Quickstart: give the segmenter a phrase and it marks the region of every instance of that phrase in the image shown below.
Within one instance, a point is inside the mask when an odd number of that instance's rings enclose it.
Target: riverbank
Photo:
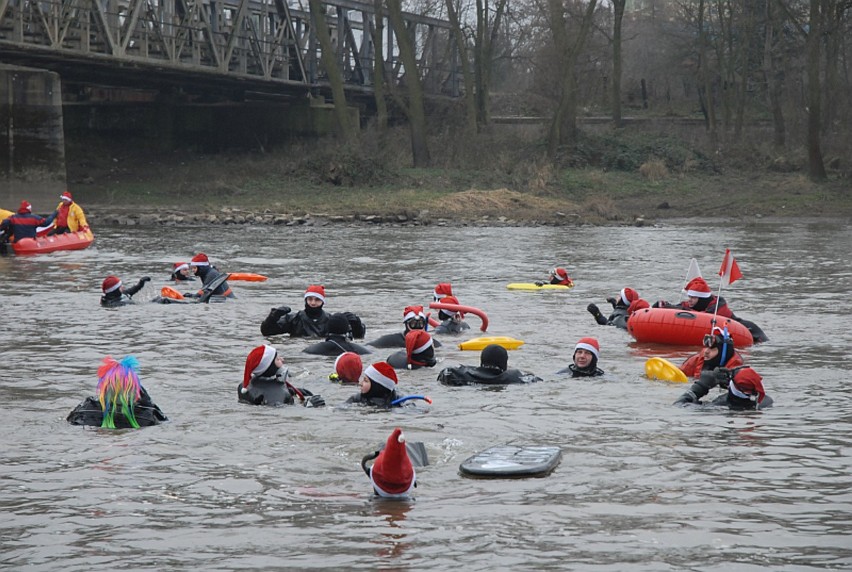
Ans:
[[[344,148],[327,142],[289,146],[276,152],[207,155],[185,151],[162,154],[120,148],[68,150],[68,185],[95,224],[137,225],[226,224],[308,225],[331,224],[476,225],[647,225],[659,220],[693,217],[731,218],[772,217],[852,217],[852,198],[847,181],[835,172],[827,183],[814,184],[789,160],[785,169],[766,168],[768,157],[755,157],[754,161],[709,159],[698,151],[684,150],[679,142],[666,137],[664,144],[645,133],[630,146],[630,137],[620,137],[618,153],[606,150],[609,142],[596,140],[595,161],[582,163],[573,156],[561,162],[543,161],[534,139],[490,138],[486,143],[462,145],[456,141],[436,153],[433,169],[412,169],[403,150],[404,141]],[[654,155],[645,147],[654,144]]]

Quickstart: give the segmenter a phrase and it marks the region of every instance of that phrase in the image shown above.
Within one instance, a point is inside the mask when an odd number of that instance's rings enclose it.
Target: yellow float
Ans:
[[[540,286],[534,283],[511,283],[507,284],[507,290],[537,291],[542,290],[562,290],[566,291],[570,290],[573,286],[557,284],[544,284]]]
[[[648,378],[680,383],[685,383],[689,381],[686,374],[682,371],[673,363],[663,358],[653,357],[647,360],[645,364],[645,373]]]
[[[484,349],[486,346],[494,344],[499,345],[508,350],[513,350],[518,348],[525,343],[521,340],[506,336],[485,336],[483,337],[474,338],[458,344],[458,349],[465,351],[471,350],[474,351]]]

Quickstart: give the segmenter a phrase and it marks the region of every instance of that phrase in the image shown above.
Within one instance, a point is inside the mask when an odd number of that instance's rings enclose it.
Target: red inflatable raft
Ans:
[[[90,246],[94,240],[93,232],[89,231],[77,231],[77,232],[33,238],[23,238],[11,245],[16,255],[37,254],[48,253],[63,250],[79,250],[84,249]]]
[[[662,308],[646,308],[633,313],[629,318],[627,324],[627,330],[637,341],[643,342],[679,345],[702,346],[703,335],[711,333],[713,315],[708,313]],[[716,316],[715,326],[722,328],[727,327],[736,347],[740,348],[753,345],[753,338],[751,332],[742,324],[732,319]]]

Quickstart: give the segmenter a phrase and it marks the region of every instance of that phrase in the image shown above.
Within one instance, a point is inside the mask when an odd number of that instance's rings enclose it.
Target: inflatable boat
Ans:
[[[627,330],[636,341],[643,342],[677,345],[701,346],[705,334],[711,333],[713,326],[727,328],[737,348],[751,346],[754,341],[751,333],[747,327],[733,319],[716,316],[716,323],[712,324],[714,316],[708,313],[687,311],[679,309],[657,308],[646,308],[633,313],[627,321]]]
[[[17,255],[38,254],[47,253],[64,250],[80,250],[88,247],[94,242],[94,237],[92,231],[83,231],[71,232],[57,235],[32,238],[23,238],[12,244],[12,248]]]

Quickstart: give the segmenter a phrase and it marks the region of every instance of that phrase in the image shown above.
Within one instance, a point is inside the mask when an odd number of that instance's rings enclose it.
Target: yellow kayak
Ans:
[[[544,284],[539,286],[534,283],[511,283],[507,284],[507,290],[539,291],[540,290],[562,290],[566,291],[570,290],[572,286],[553,284]]]
[[[458,344],[459,350],[483,350],[486,346],[494,344],[499,345],[508,350],[514,350],[524,344],[523,341],[511,337],[503,336],[486,336],[471,339]]]
[[[645,366],[645,374],[650,379],[656,379],[680,383],[685,383],[689,381],[686,374],[682,371],[673,363],[663,358],[653,357],[647,360]]]

